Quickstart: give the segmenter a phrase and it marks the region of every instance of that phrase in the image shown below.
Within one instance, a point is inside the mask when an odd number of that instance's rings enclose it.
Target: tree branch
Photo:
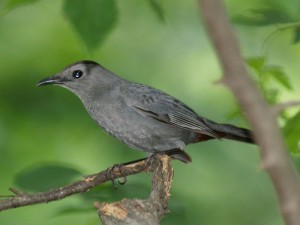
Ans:
[[[167,205],[169,201],[170,197],[170,190],[173,178],[173,169],[171,165],[171,161],[169,157],[164,156],[157,160],[153,163],[149,169],[153,173],[152,178],[152,191],[148,199],[140,200],[142,199],[124,199],[118,202],[110,203],[98,203],[97,208],[99,209],[98,214],[102,221],[104,225],[158,225],[161,218],[168,213]]]
[[[300,106],[300,100],[294,100],[296,101],[292,101],[280,103],[276,105],[273,106],[273,110],[272,108],[274,114],[277,115],[286,109],[292,107]]]
[[[261,155],[263,168],[267,171],[271,179],[276,190],[280,206],[281,212],[286,224],[291,225],[300,224],[300,183],[298,174],[293,166],[285,148],[274,114],[263,99],[253,81],[248,74],[240,53],[236,38],[227,17],[222,1],[218,0],[199,0],[202,12],[206,25],[207,30],[216,50],[224,72],[223,81],[232,91],[241,107],[253,130],[255,139],[261,149]]]
[[[115,179],[143,172],[153,171],[158,172],[153,166],[158,167],[157,165],[158,161],[167,159],[163,157],[170,158],[167,156],[160,156],[153,156],[149,158],[125,164],[118,165],[93,175],[86,176],[81,180],[68,185],[45,192],[30,194],[11,188],[10,189],[15,195],[6,199],[0,201],[0,211],[1,211],[13,208],[41,203],[46,203],[67,197],[74,194],[78,193],[82,193],[87,191],[94,187],[104,183],[111,180],[111,176]]]

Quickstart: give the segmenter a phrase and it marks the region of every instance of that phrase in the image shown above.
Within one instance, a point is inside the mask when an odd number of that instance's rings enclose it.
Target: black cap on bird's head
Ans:
[[[38,82],[37,86],[41,86],[45,85],[54,84],[62,86],[69,87],[72,85],[68,84],[84,78],[85,76],[89,75],[92,68],[96,66],[100,66],[99,64],[93,61],[85,60],[84,61],[80,61],[70,65],[64,69],[59,73],[53,76],[44,79],[39,82]]]

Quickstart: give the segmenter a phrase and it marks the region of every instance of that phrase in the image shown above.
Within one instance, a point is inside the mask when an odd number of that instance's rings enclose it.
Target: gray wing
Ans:
[[[129,104],[139,113],[145,116],[151,117],[159,121],[175,126],[192,131],[210,136],[216,138],[220,138],[217,133],[205,123],[206,119],[202,118],[196,114],[193,110],[180,101],[169,95],[161,91],[148,86],[143,85],[139,84],[133,84],[127,91],[129,92],[125,94],[131,95]]]

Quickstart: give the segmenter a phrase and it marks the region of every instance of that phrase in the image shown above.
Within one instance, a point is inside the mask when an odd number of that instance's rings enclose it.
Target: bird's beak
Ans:
[[[59,78],[59,77],[55,75],[50,77],[49,77],[42,80],[38,82],[39,83],[35,86],[40,86],[52,84],[60,84],[62,83]]]

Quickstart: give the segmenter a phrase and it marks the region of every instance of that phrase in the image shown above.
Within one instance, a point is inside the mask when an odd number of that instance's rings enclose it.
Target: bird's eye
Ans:
[[[77,79],[81,77],[83,74],[84,73],[80,70],[77,70],[73,71],[73,72],[72,76]]]

